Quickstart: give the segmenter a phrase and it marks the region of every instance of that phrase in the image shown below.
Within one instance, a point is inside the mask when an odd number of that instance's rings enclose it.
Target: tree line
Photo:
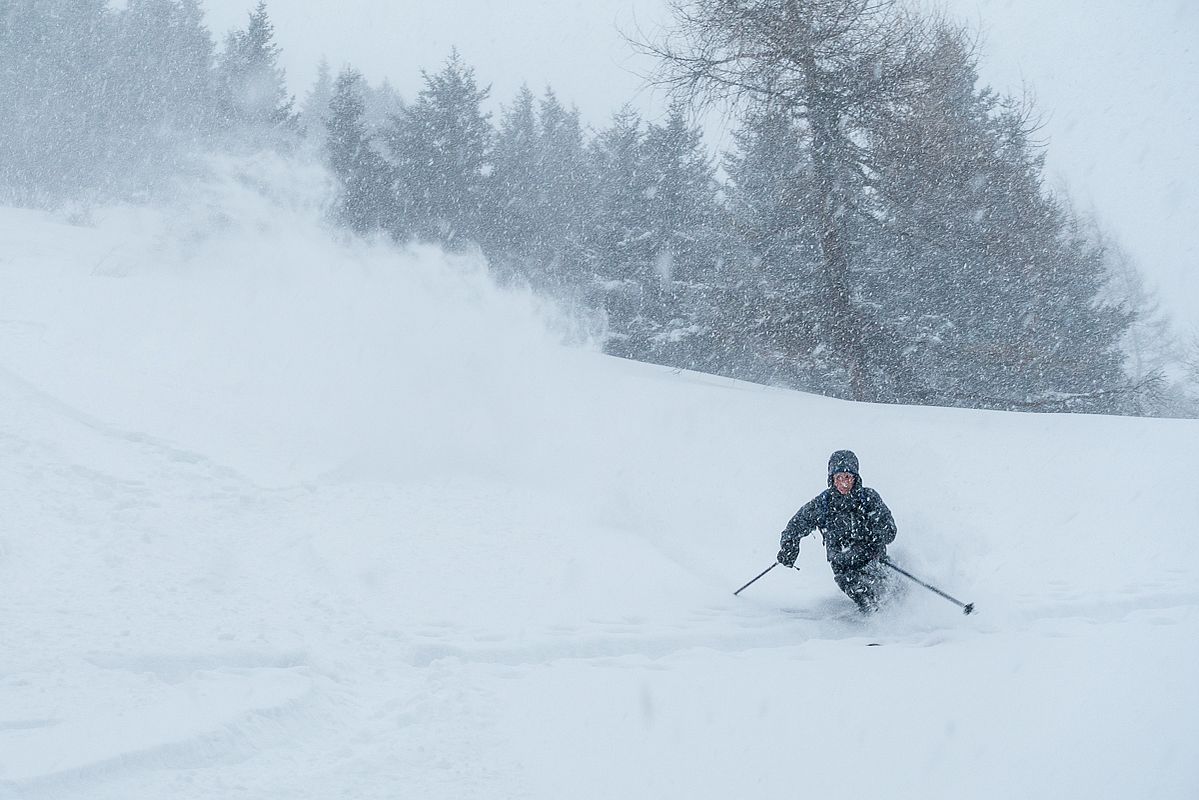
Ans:
[[[490,90],[456,52],[408,99],[346,67],[336,75],[324,64],[302,104],[289,96],[266,6],[260,3],[218,49],[203,24],[199,0],[132,0],[120,11],[99,0],[16,0],[0,16],[0,103],[13,111],[0,118],[0,191],[9,202],[34,206],[92,194],[138,194],[152,178],[192,168],[191,155],[206,148],[278,148],[310,153],[324,160],[338,184],[332,219],[355,233],[481,250],[501,281],[525,283],[606,318],[605,348],[615,355],[860,400],[1027,410],[1132,413],[1188,412],[1184,378],[1166,379],[1162,365],[1186,360],[1162,348],[1163,321],[1125,254],[1091,221],[1045,187],[1043,157],[1030,109],[980,83],[975,45],[966,29],[886,0],[693,0],[677,8],[676,26],[656,41],[638,43],[662,64],[657,79],[675,98],[660,120],[646,120],[626,106],[595,130],[549,88],[537,94],[524,87],[492,116]],[[714,159],[693,119],[697,105],[725,102],[737,124],[732,151]]]
[[[194,155],[207,149],[291,145],[299,132],[298,119],[278,64],[279,51],[264,3],[257,6],[244,28],[229,33],[219,51],[204,23],[200,0],[131,0],[117,11],[105,0],[0,0],[0,200],[19,205],[49,206],[78,200],[144,196],[149,186],[195,168]]]

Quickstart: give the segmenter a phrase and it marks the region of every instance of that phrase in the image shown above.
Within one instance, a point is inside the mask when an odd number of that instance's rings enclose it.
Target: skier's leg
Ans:
[[[879,607],[879,601],[877,591],[877,582],[874,575],[866,569],[859,570],[848,570],[834,573],[835,580],[840,589],[850,598],[854,601],[860,612],[868,614],[877,611]]]
[[[885,568],[879,561],[871,562],[870,568],[874,570],[876,574],[875,580],[876,594],[881,604],[889,605],[900,602],[904,599],[908,590],[908,584],[900,579],[894,572]]]

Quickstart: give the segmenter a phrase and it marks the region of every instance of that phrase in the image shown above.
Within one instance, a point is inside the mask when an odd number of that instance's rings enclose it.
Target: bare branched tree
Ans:
[[[871,168],[864,145],[866,132],[921,91],[930,74],[936,21],[910,13],[898,0],[678,0],[673,5],[675,24],[657,41],[634,43],[659,61],[652,82],[701,105],[723,104],[729,107],[766,106],[790,115],[806,134],[812,172],[810,189],[803,193],[806,214],[818,222],[823,269],[825,326],[831,347],[847,372],[851,397],[860,400],[880,399],[875,376],[879,368],[895,379],[904,370],[893,354],[883,355],[891,336],[855,296],[854,266],[847,243],[846,217],[870,182]]]
[[[1184,350],[1182,360],[1184,371],[1184,380],[1187,384],[1194,399],[1199,403],[1199,329],[1193,331],[1184,345]]]

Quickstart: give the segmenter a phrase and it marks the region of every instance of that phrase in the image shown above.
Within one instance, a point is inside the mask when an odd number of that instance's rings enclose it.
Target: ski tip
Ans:
[[[971,614],[974,610],[974,603],[964,605],[963,614],[967,615]]]

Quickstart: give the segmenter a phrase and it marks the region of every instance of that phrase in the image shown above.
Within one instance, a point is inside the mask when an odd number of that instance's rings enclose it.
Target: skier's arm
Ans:
[[[872,538],[877,544],[886,545],[893,542],[897,534],[897,527],[892,514],[877,492],[869,489],[867,515]]]
[[[792,518],[782,533],[779,553],[777,557],[778,562],[786,566],[793,566],[798,556],[800,548],[800,540],[814,531],[818,526],[819,521],[820,495],[803,506]]]

